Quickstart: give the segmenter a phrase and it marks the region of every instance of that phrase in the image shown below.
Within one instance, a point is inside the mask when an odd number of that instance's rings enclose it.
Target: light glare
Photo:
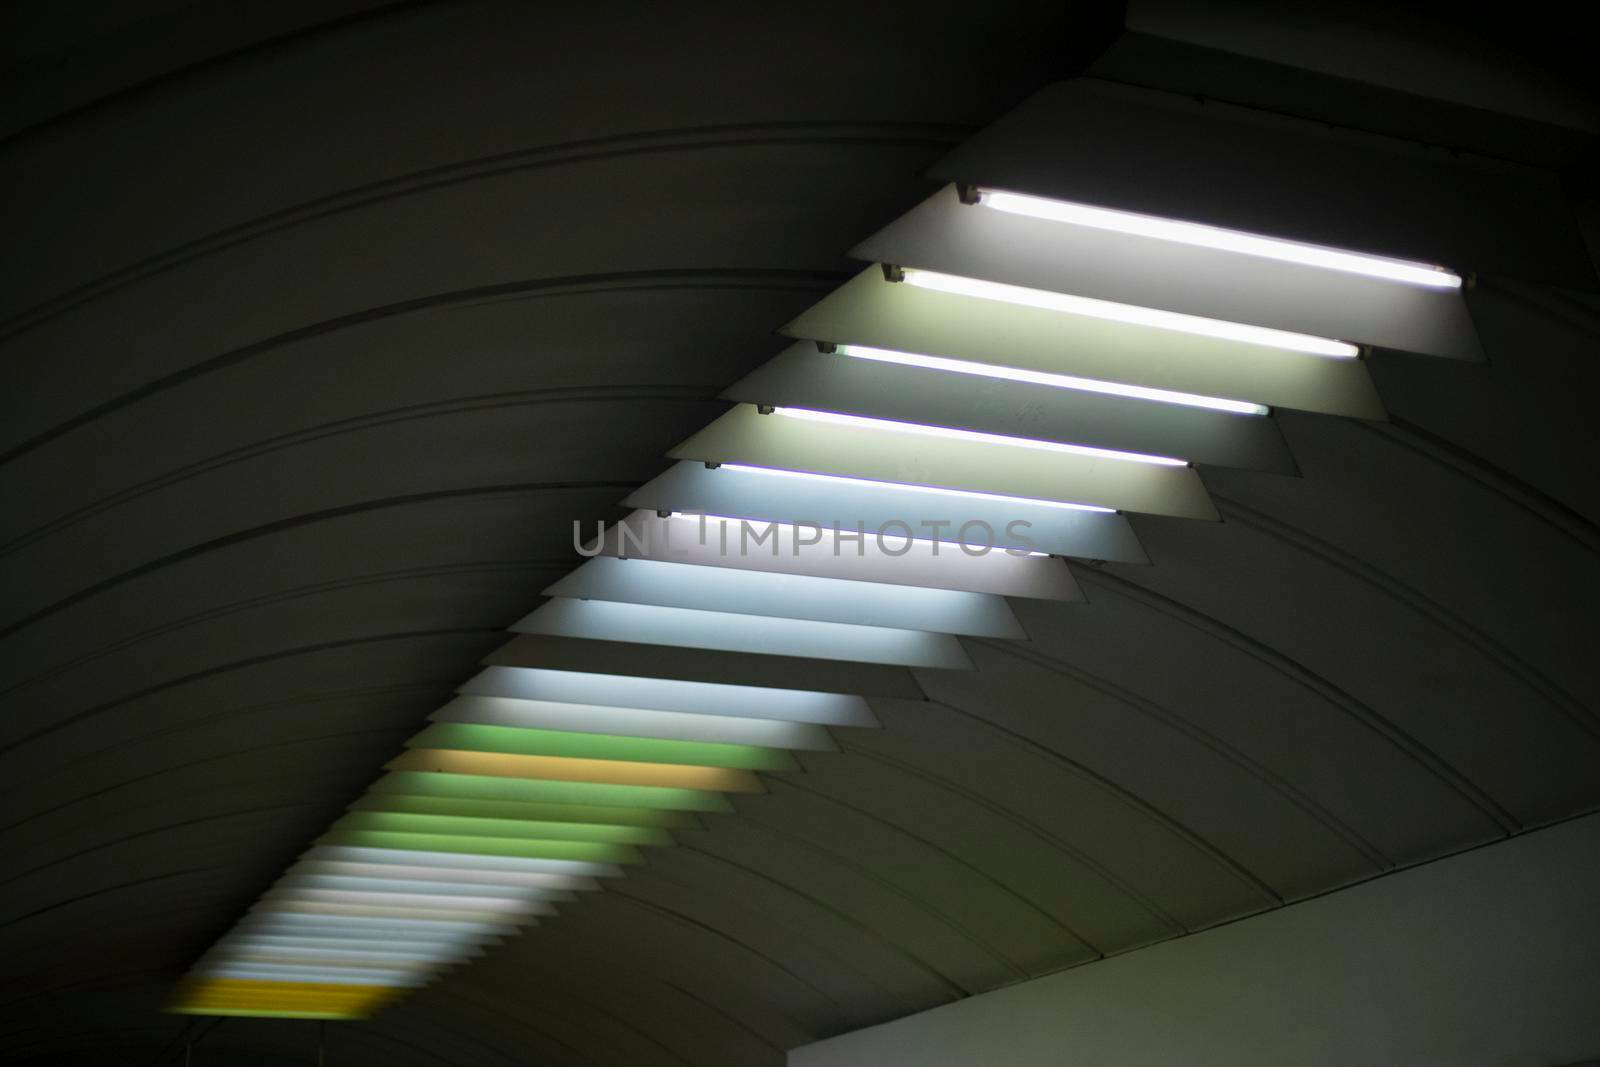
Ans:
[[[1432,265],[1363,254],[1246,233],[1198,223],[1175,220],[1003,191],[979,190],[978,203],[982,206],[1018,215],[1202,247],[1435,288],[1459,288],[1462,279],[1454,273]]]

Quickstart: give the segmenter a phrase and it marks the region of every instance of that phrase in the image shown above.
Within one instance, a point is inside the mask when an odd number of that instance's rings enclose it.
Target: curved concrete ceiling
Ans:
[[[842,252],[926,196],[929,164],[1035,87],[1070,74],[1104,36],[1105,12],[1043,5],[859,5],[812,11],[592,4],[558,14],[539,5],[289,5],[216,26],[152,5],[146,21],[85,28],[99,81],[54,76],[46,46],[18,62],[40,92],[6,113],[8,283],[0,297],[6,382],[0,521],[0,790],[0,1034],[15,1062],[175,1062],[182,1049],[303,1063],[316,1038],[308,1023],[188,1020],[159,1013],[175,978],[350,801],[573,559],[571,521],[621,517],[620,499],[666,467],[665,452],[725,409],[717,393],[785,347],[773,331],[854,273]],[[1384,355],[1370,364],[1392,418],[1384,424],[1280,413],[1301,477],[1207,469],[1222,523],[1135,520],[1153,564],[1074,568],[1091,603],[1014,602],[1032,643],[965,639],[979,671],[925,676],[928,702],[874,701],[884,730],[853,732],[669,850],[375,1021],[328,1028],[331,1063],[779,1063],[786,1048],[1249,914],[1591,809],[1600,801],[1600,693],[1587,620],[1600,593],[1600,492],[1586,400],[1596,395],[1600,304],[1591,295],[1484,277],[1472,297],[1487,367]]]

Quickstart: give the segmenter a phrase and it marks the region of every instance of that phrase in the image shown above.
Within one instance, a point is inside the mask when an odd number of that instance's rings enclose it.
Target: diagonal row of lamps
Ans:
[[[855,250],[872,265],[784,328],[794,344],[724,393],[734,407],[670,453],[677,463],[623,501],[633,513],[579,550],[589,559],[544,591],[549,597],[387,766],[382,776],[190,970],[172,1004],[181,1013],[362,1018],[616,877],[709,812],[732,811],[726,794],[761,791],[760,774],[799,771],[796,753],[835,749],[831,728],[875,728],[869,697],[923,697],[914,671],[974,669],[959,638],[1027,639],[1006,598],[1084,599],[1064,558],[1148,563],[1127,515],[1216,520],[1197,465],[1295,473],[1273,408],[1379,420],[1385,412],[1361,358],[1363,343],[1461,359],[1480,359],[1455,274],[1433,267],[977,186],[951,185]],[[1332,311],[1315,296],[1336,286],[1343,304]],[[1203,314],[1220,300],[1232,317]]]

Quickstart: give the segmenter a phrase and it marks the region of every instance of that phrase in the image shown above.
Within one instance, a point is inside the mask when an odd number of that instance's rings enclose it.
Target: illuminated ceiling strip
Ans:
[[[437,907],[431,908],[370,905],[295,898],[274,897],[269,893],[250,908],[250,915],[257,916],[285,914],[304,915],[312,914],[346,918],[385,918],[397,920],[454,921],[492,925],[525,924],[534,921],[530,914],[509,912],[491,909],[476,910]],[[488,841],[494,839],[474,839]]]
[[[673,843],[671,835],[661,828],[582,823],[551,822],[380,811],[363,811],[346,814],[329,828],[334,831],[379,831],[433,833],[472,836],[664,846]]]
[[[896,432],[928,437],[1078,455],[1163,466],[1185,467],[1189,464],[1183,459],[981,432],[949,427],[912,423],[794,407],[776,407],[773,412],[779,415],[811,422]]]
[[[490,667],[486,668],[457,691],[462,693],[552,700],[557,702],[773,719],[827,725],[874,727],[878,725],[866,701],[859,696],[824,692],[536,668]]]
[[[436,972],[453,966],[460,961],[437,957],[423,958],[384,957],[380,954],[364,954],[365,958],[357,958],[358,954],[343,952],[268,952],[241,946],[231,946],[225,950],[214,950],[207,955],[206,962],[225,967],[266,965],[288,967],[324,968],[362,971],[377,968],[397,974],[415,974]]]
[[[460,749],[493,753],[646,763],[691,765],[748,769],[793,770],[798,765],[786,750],[750,745],[648,738],[452,722],[435,722],[407,741],[406,748]]]
[[[1460,288],[1461,277],[1439,266],[1347,251],[1194,223],[999,190],[977,189],[977,202],[980,206],[1027,217],[1191,245],[1435,288]]]
[[[276,966],[265,964],[214,965],[205,963],[190,972],[196,975],[223,978],[296,981],[363,986],[371,985],[414,988],[426,984],[428,977],[407,972],[301,966]]]
[[[759,781],[748,771],[728,768],[604,760],[413,748],[406,751],[385,765],[386,769],[430,771],[524,778],[591,781],[618,784],[664,785],[731,792],[762,792]]]
[[[489,924],[466,920],[436,921],[380,919],[278,911],[244,916],[232,930],[237,934],[370,939],[377,938],[398,941],[436,942],[445,941],[461,944],[485,942],[519,934],[521,929],[512,924]]]
[[[1013,523],[1024,522],[1033,548],[1053,555],[1136,563],[1149,563],[1127,519],[1120,514],[1040,506],[974,496],[933,498],[914,488],[768,476],[726,467],[707,468],[702,460],[681,460],[629,495],[623,504],[649,514],[670,513],[736,515],[751,520],[793,524],[816,523],[825,528],[862,529],[871,536],[886,528],[894,533],[909,514],[920,525],[931,520],[944,523],[941,530],[923,526],[930,536],[952,537],[966,524],[980,522],[1001,534]],[[961,634],[969,630],[953,624],[946,608],[923,616],[932,620],[921,628]],[[1008,607],[1000,614],[999,632],[983,636],[1024,637]],[[923,585],[919,588],[986,598],[997,594]],[[996,612],[977,613],[978,629],[995,628]],[[657,565],[705,566],[698,561],[664,558]],[[878,580],[866,584],[901,589],[920,587]],[[805,575],[828,581],[853,581],[819,572]],[[596,593],[595,599],[625,599]],[[821,600],[819,610],[837,601]],[[629,567],[639,556],[630,552]]]
[[[722,469],[756,474],[848,485],[854,487],[876,487],[950,497],[1050,508],[1108,514],[1114,514],[1116,509],[1102,506],[939,487],[818,473],[733,463],[722,463]]]
[[[904,282],[916,287],[956,295],[1117,322],[1326,357],[1349,359],[1359,356],[1359,347],[1337,340],[1137,306],[928,271],[905,269]]]
[[[546,596],[654,605],[935,632],[1021,638],[1027,636],[1003,599],[993,595],[907,585],[713,567],[655,559],[622,560],[611,556],[596,556],[544,590]],[[797,730],[831,748],[825,732],[803,724],[787,723],[766,725],[762,730]],[[715,716],[687,716],[682,722],[713,723]],[[794,748],[812,748],[814,744],[756,741]],[[607,729],[598,732],[637,732]]]
[[[703,825],[694,814],[687,812],[596,806],[541,804],[467,799],[387,792],[369,792],[348,807],[352,812],[375,811],[527,821],[582,823],[667,829],[699,829]]]
[[[861,345],[846,344],[837,346],[838,353],[859,359],[1101,394],[1257,416],[1269,415],[1270,408],[1255,403],[1025,369],[892,350]]]
[[[357,831],[332,831],[318,840],[324,843],[356,847],[411,848],[474,855],[584,860],[617,864],[632,864],[642,862],[639,853],[631,846],[575,841],[402,832],[361,830]]]
[[[368,794],[372,796],[402,793],[418,797],[454,798],[491,803],[540,804],[628,808],[643,812],[673,813],[730,810],[726,800],[720,793],[672,788],[531,780],[527,781],[453,774],[394,772],[385,775],[369,787]],[[474,681],[497,677],[486,669]]]
[[[295,889],[319,889],[396,894],[418,893],[467,899],[488,898],[544,899],[555,901],[576,899],[575,893],[563,888],[528,887],[513,885],[420,880],[385,877],[356,877],[309,873],[295,866],[274,884],[274,888]]]
[[[591,877],[556,873],[507,871],[462,866],[448,867],[327,860],[301,860],[287,873],[296,877],[337,877],[368,878],[372,880],[411,880],[497,889],[503,887],[571,891],[591,891],[599,889],[599,883]],[[410,798],[397,796],[390,799],[413,799],[428,800],[433,798]]]
[[[218,944],[218,948],[245,948],[256,951],[292,953],[310,951],[338,952],[352,958],[370,953],[374,958],[390,957],[396,960],[459,959],[478,957],[484,955],[482,947],[471,943],[454,943],[446,941],[418,942],[340,937],[314,937],[264,933],[255,934],[235,931],[225,936]]]
[[[555,907],[546,899],[509,897],[468,897],[431,894],[413,894],[300,887],[275,887],[262,894],[260,900],[279,902],[309,902],[369,907],[386,910],[419,908],[447,912],[517,916],[532,914],[555,914]]]
[[[619,877],[622,871],[613,864],[566,860],[488,856],[470,857],[448,853],[431,853],[426,850],[322,846],[313,846],[302,857],[302,861],[321,862],[348,862],[550,874],[563,874],[584,877]]]
[[[814,725],[763,719],[489,697],[459,697],[429,717],[434,722],[472,723],[510,727],[577,731],[668,740],[696,741],[830,752],[835,747],[826,729]],[[641,825],[696,826],[695,817],[686,813],[645,811],[641,809],[574,805],[503,805],[507,811],[525,810],[528,818],[538,811],[548,811],[553,818],[564,808],[575,809],[572,817],[583,818],[589,812],[610,817],[623,813],[642,818]],[[640,560],[626,562],[627,567],[675,566]],[[710,568],[693,568],[713,573],[754,574],[758,572],[725,572]],[[496,802],[458,801],[454,803],[492,805]],[[471,809],[439,813],[474,814]],[[618,562],[609,558],[590,562]]]
[[[971,669],[971,663],[956,638],[928,631],[782,617],[781,602],[772,605],[773,614],[757,615],[629,602],[554,598],[512,627],[517,632],[756,654],[796,656],[824,660],[949,669]]]
[[[607,532],[600,551],[627,559],[670,560],[679,564],[926,587],[988,594],[1078,602],[1084,599],[1070,568],[1062,561],[1015,549],[982,549],[991,532],[1021,536],[1023,528],[979,528],[966,533],[977,544],[960,545],[841,530],[838,535],[803,524],[757,522],[754,534],[743,521],[683,515],[661,518],[651,512],[635,512]],[[922,692],[904,693],[905,669],[875,664],[838,663],[834,669],[862,667],[872,672],[895,672],[887,677],[820,676],[804,662],[790,659],[782,679],[792,684],[819,683],[824,677],[847,693],[869,692],[922,699]],[[526,667],[586,667],[590,664],[577,658],[547,662],[520,653],[514,644],[538,639],[525,635],[487,657],[490,664]],[[744,713],[776,718],[773,709],[762,708]],[[694,655],[713,656],[725,654],[691,649]],[[757,545],[754,537],[766,538],[765,548]],[[744,683],[745,678],[730,674],[729,679]]]

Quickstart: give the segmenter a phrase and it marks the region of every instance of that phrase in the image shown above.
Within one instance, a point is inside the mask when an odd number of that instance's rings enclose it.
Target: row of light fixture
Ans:
[[[1147,563],[1127,514],[1215,519],[1195,463],[1292,473],[1294,464],[1270,415],[1272,406],[1381,419],[1358,341],[1163,309],[1158,291],[1129,303],[960,274],[874,253],[875,264],[784,329],[797,343],[724,393],[735,406],[671,453],[679,463],[626,498],[634,512],[583,550],[592,557],[544,591],[550,599],[513,628],[516,634],[405,747],[380,778],[192,969],[173,1001],[177,1012],[357,1019],[481,955],[701,824],[701,815],[732,811],[726,795],[761,791],[761,774],[801,771],[798,753],[834,750],[830,729],[876,727],[868,697],[922,695],[912,670],[973,670],[959,637],[1027,639],[1006,598],[1083,599],[1064,557]],[[1337,271],[1430,296],[1399,295],[1403,315],[1455,315],[1461,278],[1441,268],[1006,191],[958,185],[915,210],[919,234],[987,255],[1018,236],[1002,219],[1027,219],[1035,264],[1068,263],[1075,231],[1109,232],[1126,255],[1157,263],[1173,242],[1206,250],[1224,276],[1241,259],[1266,257],[1291,275]]]

